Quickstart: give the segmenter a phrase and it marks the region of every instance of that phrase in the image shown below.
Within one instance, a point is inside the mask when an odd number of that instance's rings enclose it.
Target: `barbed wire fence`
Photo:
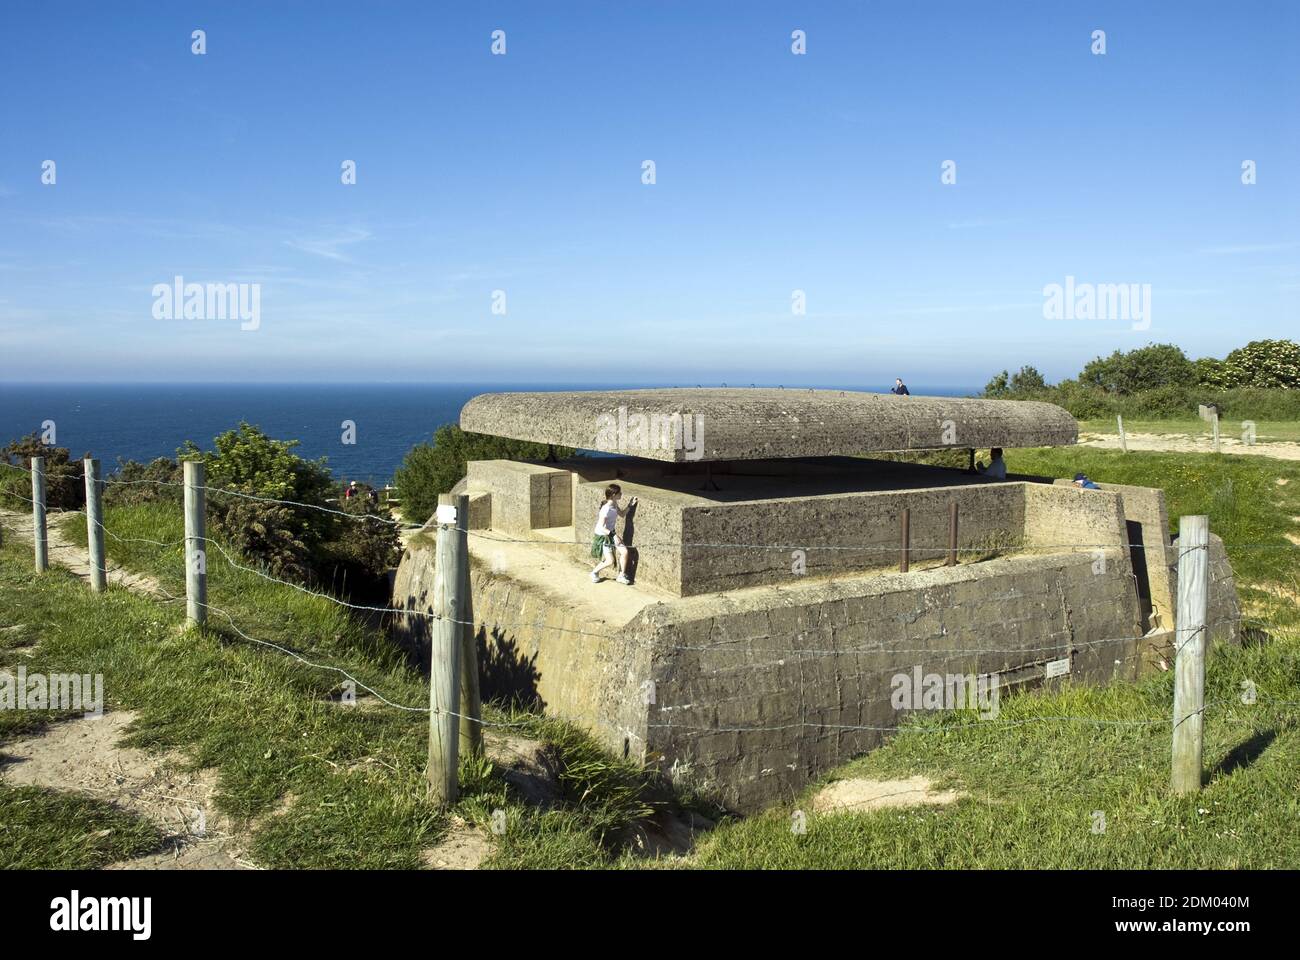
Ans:
[[[391,709],[431,716],[430,793],[443,804],[455,799],[456,751],[448,748],[456,739],[453,725],[520,729],[530,721],[485,721],[475,699],[473,710],[462,706],[463,674],[472,668],[477,691],[477,664],[458,657],[437,669],[439,643],[431,643],[430,706],[398,703],[343,668],[308,658],[288,646],[248,634],[228,611],[209,602],[206,595],[207,547],[212,547],[228,567],[358,613],[422,619],[443,629],[443,649],[457,644],[445,638],[461,635],[471,638],[465,649],[473,651],[473,630],[554,631],[598,639],[616,639],[619,633],[572,628],[538,619],[488,622],[454,612],[455,601],[443,612],[352,603],[238,561],[222,543],[206,534],[202,505],[207,493],[327,513],[358,523],[378,523],[403,531],[441,532],[468,556],[467,539],[553,546],[565,541],[504,535],[499,531],[470,530],[466,509],[445,512],[457,499],[445,494],[437,517],[421,525],[374,514],[352,513],[321,505],[209,486],[203,480],[202,462],[188,461],[186,481],[102,479],[96,459],[87,458],[80,477],[86,484],[86,509],[56,511],[60,516],[85,516],[92,588],[106,590],[107,566],[104,537],[123,544],[144,544],[163,549],[185,548],[186,597],[159,587],[162,603],[186,603],[188,622],[202,629],[209,613],[219,616],[242,641],[288,657],[309,668],[334,673]],[[1129,728],[1171,727],[1174,743],[1174,791],[1181,794],[1200,788],[1204,714],[1211,709],[1247,702],[1245,697],[1204,701],[1206,640],[1216,627],[1249,624],[1264,630],[1272,625],[1255,618],[1235,616],[1207,622],[1204,603],[1208,592],[1208,538],[1187,545],[1180,537],[1174,569],[1183,569],[1185,556],[1201,560],[1186,586],[1179,584],[1179,613],[1171,655],[1175,674],[1175,705],[1171,716],[1114,721],[1097,717],[1042,715],[1018,719],[992,718],[937,724],[855,724],[805,720],[747,726],[646,721],[646,730],[734,733],[799,729],[877,733],[946,733],[971,727],[998,729],[1037,723],[1070,723]],[[180,488],[186,508],[186,536],[171,541],[119,536],[103,522],[101,495],[106,486],[144,484]],[[1057,653],[1069,657],[1085,649],[1150,640],[1150,634],[1079,641],[1068,639],[1038,647],[911,648],[889,643],[855,646],[781,648],[778,659],[709,671],[709,676],[724,676],[731,670],[784,666],[788,657],[840,657],[852,654],[874,654],[965,657],[1004,654],[1010,671],[1012,657],[1038,653]],[[7,488],[4,493],[32,504],[35,565],[38,572],[48,568],[48,539],[43,458],[32,458],[32,468],[0,461],[0,466],[30,474],[32,497]],[[639,545],[791,551],[810,545],[663,541]],[[1023,546],[1021,551],[1079,551],[1139,547],[1143,544],[1070,543]],[[673,644],[665,649],[700,652],[746,641],[734,637],[706,644]],[[817,545],[811,549],[895,552],[900,548],[871,545]],[[1247,705],[1261,702],[1290,708],[1300,702],[1254,694]],[[1149,652],[1136,647],[1133,652],[1113,659],[1115,667],[1142,660]],[[1300,549],[1296,544],[1232,544],[1233,549]],[[865,679],[899,674],[898,664],[856,675]],[[653,692],[645,704],[661,716],[680,708],[654,703]],[[987,547],[955,548],[962,553],[987,554]],[[443,557],[441,537],[437,568],[456,560]],[[934,550],[938,557],[953,549],[953,544]],[[646,741],[632,730],[626,731],[634,740]]]

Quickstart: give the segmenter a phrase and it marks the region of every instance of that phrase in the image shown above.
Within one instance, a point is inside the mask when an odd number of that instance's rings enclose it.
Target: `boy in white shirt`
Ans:
[[[593,584],[601,581],[600,572],[617,561],[617,583],[630,584],[625,572],[628,551],[616,532],[617,519],[623,513],[618,502],[621,497],[621,487],[616,484],[610,484],[605,491],[605,500],[600,507],[594,530],[591,555],[602,560],[590,573]],[[636,506],[638,500],[634,497],[629,500],[628,507]]]

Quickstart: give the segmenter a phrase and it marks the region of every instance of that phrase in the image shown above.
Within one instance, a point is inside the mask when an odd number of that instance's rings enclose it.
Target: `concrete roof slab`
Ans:
[[[460,425],[465,431],[672,462],[814,457],[953,448],[1057,446],[1077,443],[1078,424],[1065,409],[1043,402],[896,395],[848,391],[765,388],[668,388],[614,391],[489,393],[473,397],[461,411]]]

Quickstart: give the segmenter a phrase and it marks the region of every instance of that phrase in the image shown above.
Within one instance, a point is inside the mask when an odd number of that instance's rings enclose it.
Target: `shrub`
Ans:
[[[1250,387],[1293,390],[1300,388],[1300,344],[1285,339],[1252,341],[1245,346],[1232,351],[1222,363],[1221,383],[1229,387]]]
[[[1050,388],[1042,374],[1034,366],[1025,365],[1016,374],[1010,374],[1005,370],[993,378],[984,389],[983,396],[987,398],[1001,398],[1022,399],[1035,398],[1050,392]]]
[[[305,581],[312,579],[315,559],[321,556],[322,544],[332,536],[337,520],[328,513],[302,506],[266,502],[215,492],[219,488],[252,496],[322,506],[333,489],[333,482],[324,461],[308,461],[293,452],[299,441],[273,440],[256,427],[242,421],[237,428],[214,438],[214,450],[206,453],[190,440],[178,453],[180,459],[201,459],[205,462],[209,493],[207,505],[214,529],[249,557],[266,566],[274,575]]]
[[[48,509],[79,510],[85,506],[84,468],[80,462],[71,461],[69,448],[44,445],[38,434],[34,433],[12,441],[0,450],[0,456],[7,463],[30,471],[32,456],[45,457],[46,505]],[[31,474],[11,469],[0,469],[0,501],[12,509],[31,510]]]
[[[1228,386],[1226,366],[1223,361],[1212,357],[1205,357],[1195,360],[1197,383],[1203,386],[1214,388],[1222,388]]]
[[[1026,365],[1010,378],[1009,388],[1012,395],[1026,395],[1040,393],[1048,389],[1048,385],[1043,375],[1032,366]]]
[[[1211,391],[1209,395],[1210,400],[1218,404],[1221,417],[1237,419],[1272,420],[1280,421],[1300,420],[1300,390],[1269,389],[1253,387],[1244,387],[1234,389]]]
[[[1117,412],[1133,419],[1150,418],[1158,419],[1178,417],[1196,413],[1199,402],[1206,402],[1207,396],[1203,390],[1186,384],[1171,384],[1124,397]]]
[[[1113,415],[1117,404],[1114,398],[1109,396],[1097,388],[1085,386],[1076,380],[1063,380],[1057,386],[1050,400],[1061,406],[1077,419],[1099,419]]]
[[[1007,370],[1003,370],[987,383],[982,393],[982,397],[987,398],[998,399],[1005,398],[1009,392],[1009,374]]]
[[[361,590],[368,595],[378,596],[386,586],[385,573],[401,560],[401,542],[396,528],[390,521],[388,511],[370,498],[372,488],[359,484],[359,495],[349,498],[344,497],[345,486],[339,487],[339,507],[350,517],[338,519],[333,539],[324,546],[319,576],[349,593]]]
[[[305,584],[314,580],[312,547],[304,539],[305,527],[295,509],[281,504],[226,497],[216,503],[210,498],[207,502],[212,531],[227,542],[236,551],[248,558],[272,576]]]
[[[124,506],[158,502],[182,502],[184,490],[179,486],[183,481],[183,471],[179,464],[167,458],[159,457],[147,464],[132,460],[122,461],[105,487],[104,496],[105,503]]]
[[[1165,386],[1197,383],[1197,368],[1178,346],[1170,344],[1148,344],[1147,346],[1124,353],[1117,350],[1108,358],[1098,357],[1086,365],[1079,378],[1082,384],[1097,388],[1107,393],[1125,396]]]

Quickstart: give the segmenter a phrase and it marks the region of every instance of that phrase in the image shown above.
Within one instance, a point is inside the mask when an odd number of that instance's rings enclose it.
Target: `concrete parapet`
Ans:
[[[467,492],[471,495],[486,493],[492,496],[491,522],[496,529],[519,535],[538,529],[569,526],[572,517],[571,480],[568,471],[531,463],[502,460],[470,461],[467,466]]]

